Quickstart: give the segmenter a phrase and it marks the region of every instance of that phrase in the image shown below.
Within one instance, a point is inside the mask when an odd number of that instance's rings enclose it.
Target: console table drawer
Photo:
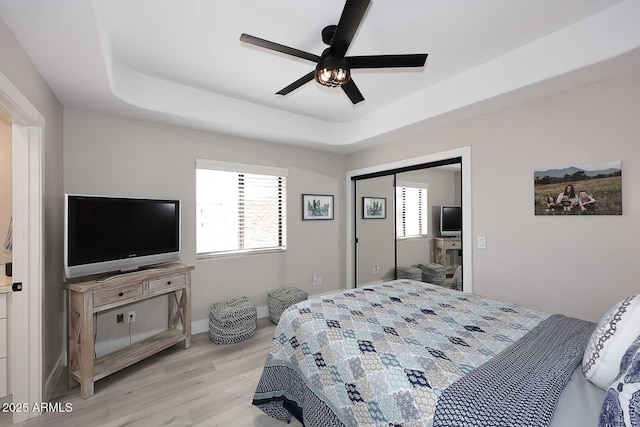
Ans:
[[[169,289],[177,286],[181,287],[185,285],[187,281],[186,273],[183,273],[149,281],[149,293],[157,292],[165,289]]]
[[[93,303],[94,307],[100,306],[140,296],[143,294],[143,283],[138,284],[100,291],[95,291],[93,294]]]
[[[459,249],[462,247],[460,241],[448,241],[450,242],[446,242],[446,248],[449,249]]]

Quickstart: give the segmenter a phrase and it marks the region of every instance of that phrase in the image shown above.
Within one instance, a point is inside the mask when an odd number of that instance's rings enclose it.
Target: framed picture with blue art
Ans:
[[[302,194],[302,220],[334,220],[334,195],[304,194]]]
[[[362,219],[386,219],[386,198],[368,197],[363,197],[363,202]]]

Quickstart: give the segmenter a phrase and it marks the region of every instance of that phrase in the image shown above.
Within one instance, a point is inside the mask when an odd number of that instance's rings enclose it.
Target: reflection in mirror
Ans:
[[[395,208],[396,224],[396,253],[398,278],[409,278],[437,284],[447,287],[462,290],[461,273],[462,262],[460,237],[441,237],[440,232],[440,206],[461,205],[461,164],[455,164],[409,171],[396,174]]]
[[[380,177],[363,179],[355,182],[356,211],[355,215],[355,229],[357,241],[356,248],[356,287],[395,279],[394,203],[393,174]],[[384,212],[365,210],[365,197],[370,204],[376,203],[377,208],[384,198]]]

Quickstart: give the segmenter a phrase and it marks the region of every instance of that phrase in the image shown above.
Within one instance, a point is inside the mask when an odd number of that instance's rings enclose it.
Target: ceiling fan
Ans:
[[[340,86],[352,103],[357,104],[365,99],[351,77],[351,69],[380,68],[423,67],[428,54],[381,55],[359,56],[345,56],[357,29],[371,0],[347,0],[339,21],[338,25],[329,25],[322,30],[322,41],[329,46],[320,56],[242,33],[240,41],[318,63],[315,70],[309,73],[277,92],[278,95],[285,95],[289,93],[314,79],[320,84],[330,87]]]

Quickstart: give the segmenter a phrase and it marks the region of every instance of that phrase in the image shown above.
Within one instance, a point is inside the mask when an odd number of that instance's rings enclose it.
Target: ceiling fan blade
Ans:
[[[360,91],[353,80],[354,79],[350,79],[347,83],[343,84],[341,87],[345,93],[349,98],[354,105],[364,100],[364,98]]]
[[[428,54],[408,54],[404,55],[383,55],[361,56],[346,57],[346,59],[352,69],[375,68],[386,68],[409,67],[420,67],[424,66]]]
[[[329,49],[329,53],[336,56],[344,57],[355,34],[367,8],[371,0],[347,0],[333,38],[333,40]]]
[[[318,56],[310,53],[286,46],[243,33],[240,38],[240,41],[254,45],[271,50],[277,51],[283,53],[300,58],[308,60],[314,62],[318,62],[321,58]]]
[[[315,70],[306,75],[284,88],[275,94],[281,95],[285,95],[300,87],[305,84],[314,79]]]

